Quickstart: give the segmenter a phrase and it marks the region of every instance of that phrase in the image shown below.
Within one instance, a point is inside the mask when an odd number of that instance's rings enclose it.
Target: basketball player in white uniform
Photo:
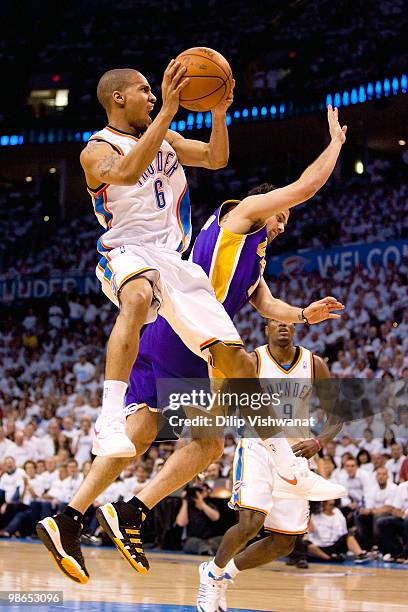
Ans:
[[[243,437],[235,452],[233,472],[234,476],[233,489],[230,506],[239,510],[239,522],[227,531],[213,561],[200,565],[200,588],[197,600],[197,609],[203,612],[227,611],[226,590],[234,577],[242,570],[253,568],[289,554],[293,549],[297,535],[307,533],[309,517],[309,502],[304,499],[281,499],[274,496],[274,482],[276,478],[276,469],[273,457],[261,440],[251,437]],[[303,457],[307,470],[307,460],[313,457],[327,441],[337,434],[341,426],[337,424],[329,425],[330,419],[319,439],[310,437],[310,426],[306,425],[310,418],[310,399],[314,379],[327,379],[331,377],[327,365],[322,359],[303,347],[297,347],[293,345],[294,325],[269,319],[266,328],[268,343],[254,350],[259,378],[268,381],[268,392],[280,394],[280,406],[275,409],[280,418],[302,420],[301,424],[292,430],[295,437],[289,439],[296,454]],[[272,534],[237,554],[263,527]]]

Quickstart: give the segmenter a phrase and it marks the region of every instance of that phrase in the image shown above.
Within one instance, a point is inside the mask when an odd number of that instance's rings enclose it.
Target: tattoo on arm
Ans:
[[[111,171],[120,160],[120,156],[113,154],[112,155],[108,155],[104,157],[98,162],[97,167],[99,173],[102,178],[109,174]]]

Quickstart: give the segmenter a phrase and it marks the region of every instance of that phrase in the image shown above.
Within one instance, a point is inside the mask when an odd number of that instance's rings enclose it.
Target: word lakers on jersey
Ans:
[[[141,277],[148,278],[154,289],[154,299],[151,305],[146,323],[153,322],[157,317],[158,310],[191,350],[205,359],[208,347],[218,341],[240,345],[242,341],[231,320],[217,300],[207,276],[198,265],[181,259],[181,254],[189,245],[191,234],[190,200],[186,178],[182,167],[172,146],[164,140],[155,158],[136,183],[129,186],[102,184],[96,189],[88,189],[92,198],[94,210],[98,220],[105,230],[97,245],[101,258],[96,269],[97,276],[101,282],[103,291],[112,302],[119,306],[120,292],[128,281]],[[120,155],[127,155],[133,147],[138,147],[138,138],[108,126],[92,136],[91,140],[106,142]]]

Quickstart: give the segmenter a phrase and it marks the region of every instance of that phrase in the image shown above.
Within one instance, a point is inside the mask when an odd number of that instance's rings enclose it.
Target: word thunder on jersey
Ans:
[[[126,244],[145,246],[174,251],[182,253],[188,246],[191,238],[191,221],[189,191],[184,171],[172,146],[164,139],[155,158],[136,183],[130,186],[102,184],[96,189],[88,189],[93,201],[94,210],[99,222],[107,230],[98,241],[97,249],[103,255],[113,249]],[[90,141],[105,142],[121,155],[126,156],[138,143],[139,139],[133,135],[108,126],[92,136]]]
[[[311,408],[312,384],[314,380],[314,362],[313,355],[308,349],[298,346],[291,364],[283,366],[277,361],[271,352],[268,345],[264,345],[255,349],[258,375],[262,382],[262,386],[265,386],[269,394],[279,394],[280,404],[274,407],[276,416],[288,420],[287,436],[291,438],[291,444],[311,436],[310,425],[306,425],[310,418]],[[294,425],[289,424],[291,420],[297,420]]]

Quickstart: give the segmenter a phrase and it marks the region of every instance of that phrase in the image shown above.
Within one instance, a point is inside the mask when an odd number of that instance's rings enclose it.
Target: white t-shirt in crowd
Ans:
[[[43,479],[37,474],[34,478],[28,479],[28,483],[34,492],[40,498],[44,492],[44,488]],[[32,495],[30,491],[25,486],[25,491],[22,498],[22,503],[28,505],[35,499]]]
[[[73,367],[73,371],[77,380],[78,384],[85,384],[90,381],[91,381],[95,374],[95,367],[91,362],[86,361],[83,365],[78,361]]]
[[[0,478],[0,489],[4,490],[5,494],[5,500],[7,503],[11,503],[16,494],[18,488],[21,495],[24,487],[24,480],[25,472],[21,468],[17,468],[12,474],[4,473]]]
[[[345,517],[338,508],[334,508],[332,516],[324,513],[313,514],[311,518],[312,519],[313,531],[309,531],[308,538],[314,545],[325,547],[333,545],[340,537],[347,533],[347,526]]]
[[[394,458],[390,458],[385,464],[386,469],[390,472],[392,479],[393,483],[399,484],[400,479],[399,478],[400,471],[403,463],[405,459],[405,455],[403,455],[397,460],[392,459]]]
[[[379,485],[377,480],[371,484],[366,493],[365,502],[365,507],[371,509],[380,508],[386,505],[392,506],[394,497],[397,487],[394,483],[389,480],[388,481],[385,488],[381,489]]]
[[[407,517],[408,513],[408,480],[406,482],[399,484],[396,489],[393,501],[393,507],[402,510]]]

